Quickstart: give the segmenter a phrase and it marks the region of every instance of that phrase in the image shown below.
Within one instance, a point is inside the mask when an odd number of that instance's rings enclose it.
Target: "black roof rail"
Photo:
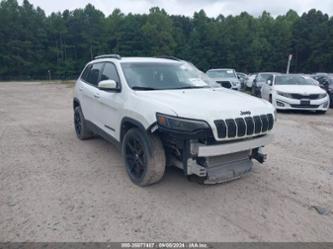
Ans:
[[[104,55],[100,55],[95,57],[95,59],[100,59],[111,58],[121,60],[121,56],[117,54],[106,54]]]
[[[179,61],[183,60],[179,58],[178,58],[174,56],[161,55],[163,56],[156,56],[156,58],[167,59]]]

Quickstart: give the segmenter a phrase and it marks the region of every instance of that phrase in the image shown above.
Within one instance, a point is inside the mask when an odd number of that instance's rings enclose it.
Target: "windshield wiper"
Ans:
[[[136,86],[132,86],[134,87],[130,87],[134,90],[141,90],[143,91],[148,90],[146,91],[153,90],[161,90],[159,89],[158,89],[150,87]]]
[[[198,89],[205,88],[209,88],[209,86],[183,86],[185,87],[173,88],[174,89]]]

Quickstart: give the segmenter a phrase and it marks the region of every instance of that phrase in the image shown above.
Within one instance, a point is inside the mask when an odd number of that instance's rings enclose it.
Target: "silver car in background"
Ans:
[[[211,69],[206,72],[207,75],[223,87],[235,90],[240,90],[241,88],[241,83],[239,79],[235,70],[233,69],[222,68],[218,69]]]

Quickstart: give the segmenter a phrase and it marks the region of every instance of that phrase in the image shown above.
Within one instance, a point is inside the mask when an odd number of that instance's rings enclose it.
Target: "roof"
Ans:
[[[172,59],[161,58],[151,57],[123,57],[119,60],[120,59],[111,58],[107,58],[97,59],[91,62],[106,61],[118,61],[121,63],[133,63],[137,62],[152,63],[180,63],[179,61]]]
[[[283,73],[275,72],[259,72],[256,74],[269,74],[280,75]]]
[[[214,71],[227,70],[234,70],[235,72],[235,69],[231,68],[217,68],[215,69],[210,69],[206,72]]]

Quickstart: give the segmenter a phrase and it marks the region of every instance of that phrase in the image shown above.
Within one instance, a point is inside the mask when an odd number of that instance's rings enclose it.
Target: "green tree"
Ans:
[[[286,70],[287,58],[291,52],[294,56],[291,72],[306,72],[327,71],[333,72],[333,18],[317,10],[313,9],[299,16],[295,11],[291,10],[284,15],[273,17],[266,11],[256,18],[245,12],[235,16],[226,16],[220,15],[215,18],[209,18],[203,10],[194,13],[193,17],[169,15],[164,10],[156,7],[149,10],[149,14],[123,14],[119,9],[115,9],[107,18],[102,12],[90,4],[84,7],[71,11],[67,10],[46,16],[43,10],[30,4],[28,0],[24,0],[21,5],[15,0],[0,0],[0,80],[17,79],[46,79],[49,71],[53,78],[65,79],[77,77],[85,64],[99,54],[108,53],[118,53],[123,56],[147,56],[172,55],[192,62],[202,70],[219,67],[231,67],[243,72],[274,71],[284,72]]]
[[[172,20],[163,9],[160,9],[156,7],[151,9],[150,8],[150,12],[146,20],[141,29],[144,37],[144,42],[145,46],[143,50],[144,54],[149,56],[164,55],[173,55],[176,44],[174,39],[172,35]]]

